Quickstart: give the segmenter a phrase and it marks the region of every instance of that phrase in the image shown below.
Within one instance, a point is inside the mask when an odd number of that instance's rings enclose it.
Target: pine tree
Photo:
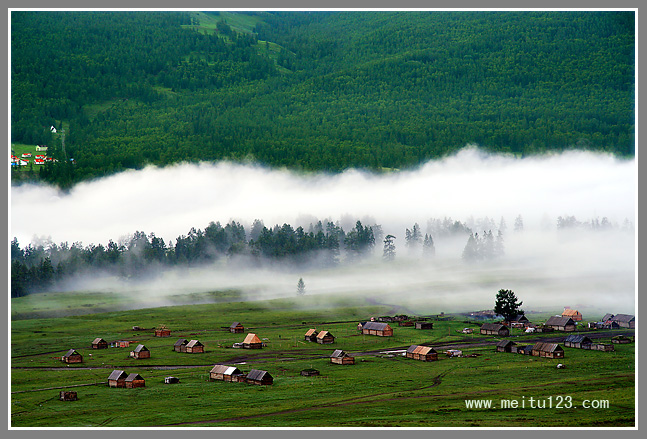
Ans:
[[[300,278],[297,284],[297,294],[300,295],[304,295],[306,291],[305,290],[305,284],[302,278]]]
[[[433,239],[431,235],[425,234],[423,245],[423,255],[428,256],[426,257],[431,257],[435,256],[435,248]]]
[[[384,241],[383,259],[386,261],[394,261],[396,254],[395,245],[393,241],[396,237],[390,234],[385,237]]]

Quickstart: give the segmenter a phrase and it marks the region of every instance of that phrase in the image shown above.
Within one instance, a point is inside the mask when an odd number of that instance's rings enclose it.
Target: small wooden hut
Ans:
[[[60,391],[59,395],[59,399],[62,401],[75,401],[78,399],[77,394],[77,392],[71,391]]]
[[[405,357],[413,359],[423,361],[434,361],[438,360],[438,355],[436,350],[431,347],[416,345],[411,345],[407,350]]]
[[[613,351],[615,350],[613,344],[609,343],[596,343],[592,344],[591,349],[596,350],[610,352],[608,351]]]
[[[144,346],[143,344],[139,344],[134,350],[130,352],[130,356],[133,358],[138,359],[143,359],[150,358],[150,353],[149,349]]]
[[[351,356],[346,353],[342,350],[335,350],[331,355],[330,357],[331,363],[345,365],[354,364],[354,357]]]
[[[186,353],[204,353],[204,345],[200,342],[197,340],[191,340],[187,343],[186,348]]]
[[[263,370],[251,369],[249,373],[247,374],[246,378],[246,382],[257,385],[273,385],[273,378],[269,372]]]
[[[129,347],[130,343],[130,341],[124,340],[117,340],[110,343],[111,348],[112,347],[123,348]]]
[[[157,337],[170,337],[171,333],[171,331],[163,325],[156,329],[154,331],[154,336]]]
[[[220,380],[228,382],[240,381],[236,378],[244,376],[244,374],[238,368],[233,366],[219,365],[215,365],[210,372],[210,380]]]
[[[570,317],[566,317],[552,316],[545,322],[544,326],[555,330],[560,331],[570,332],[575,331],[576,327],[574,320]]]
[[[428,329],[433,329],[433,322],[416,322],[415,325],[415,329],[421,329],[419,330]]]
[[[615,322],[619,325],[617,326],[624,328],[635,329],[635,316],[631,315],[621,314],[617,314],[610,319],[611,322]]]
[[[324,330],[324,331],[319,332],[319,333],[316,337],[316,342],[320,344],[330,344],[334,343],[335,337],[329,332]]]
[[[61,357],[61,361],[65,362],[66,363],[81,363],[83,362],[83,358],[81,354],[79,353],[74,349],[70,349]]]
[[[139,374],[135,373],[130,373],[125,379],[125,387],[128,388],[132,388],[145,387],[145,380]]]
[[[496,345],[496,351],[499,352],[508,352],[508,353],[512,352],[512,347],[516,345],[516,343],[515,343],[510,340],[500,340]]]
[[[248,349],[261,349],[262,347],[262,341],[258,338],[256,334],[252,333],[248,333],[246,337],[243,342],[243,348]]]
[[[373,322],[366,322],[362,327],[362,334],[370,335],[383,336],[393,336],[393,330],[387,323]]]
[[[315,328],[310,328],[305,334],[304,339],[305,341],[316,342],[318,333]]]
[[[560,316],[570,318],[574,321],[582,321],[582,314],[578,311],[573,309],[567,308],[568,309],[564,309],[563,313]]]
[[[230,325],[229,329],[231,333],[242,333],[244,332],[244,328],[242,324],[239,322],[234,322]]]
[[[584,335],[576,334],[570,334],[564,341],[564,346],[574,348],[591,349],[592,341],[590,338]]]
[[[547,358],[564,358],[564,352],[563,348],[556,343],[538,342],[532,347],[532,356],[537,356]]]
[[[186,346],[188,342],[188,340],[184,339],[180,339],[176,341],[174,345],[174,351],[177,352],[186,352]]]
[[[92,348],[95,349],[106,349],[108,348],[108,344],[107,341],[102,338],[95,338],[92,343]]]
[[[128,376],[125,371],[121,370],[113,370],[113,372],[109,375],[108,380],[109,387],[125,387],[125,380]]]
[[[484,323],[480,328],[480,333],[483,335],[509,336],[509,331],[508,327],[502,324],[490,323]]]

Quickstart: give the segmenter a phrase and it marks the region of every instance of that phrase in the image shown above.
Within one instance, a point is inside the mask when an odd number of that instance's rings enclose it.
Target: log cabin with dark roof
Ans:
[[[106,349],[108,348],[108,344],[107,341],[102,338],[95,338],[92,343],[92,348],[95,349]]]
[[[232,333],[243,333],[244,331],[244,326],[239,322],[234,322],[230,325],[229,330]]]
[[[385,336],[393,336],[393,330],[387,323],[373,322],[367,322],[362,325],[362,334],[368,335]]]
[[[136,388],[145,387],[145,381],[143,377],[136,373],[131,373],[126,377],[124,381],[125,383],[125,388]]]
[[[263,370],[251,369],[249,373],[246,376],[246,382],[257,385],[273,385],[273,378],[269,372]]]
[[[564,341],[564,346],[566,347],[586,349],[591,349],[592,341],[589,337],[579,334],[570,334]]]
[[[171,336],[171,332],[169,329],[165,328],[154,329],[154,336],[157,337],[169,337]]]
[[[480,334],[486,335],[509,336],[509,328],[503,324],[491,323],[484,323],[480,328]]]
[[[144,344],[139,344],[134,350],[130,352],[130,356],[135,359],[145,359],[150,358],[150,350],[143,345]]]
[[[552,316],[545,322],[544,326],[559,331],[563,331],[568,332],[575,331],[576,327],[575,323],[571,317],[566,317]]]
[[[532,347],[532,356],[536,356],[546,358],[564,358],[564,350],[557,343],[537,342]]]
[[[186,346],[188,342],[188,340],[186,339],[180,339],[176,341],[174,345],[174,351],[177,352],[186,352]]]
[[[61,360],[66,363],[81,363],[83,362],[83,358],[81,354],[79,353],[74,349],[69,349],[61,358]]]
[[[422,321],[424,322],[416,322],[415,325],[415,329],[424,330],[429,330],[433,329],[433,322],[426,322]]]
[[[618,314],[614,316],[610,319],[610,320],[617,323],[619,327],[624,328],[635,329],[635,316],[631,315],[623,314]]]
[[[512,347],[516,345],[517,344],[510,340],[500,340],[496,345],[496,351],[499,352],[505,352],[509,353],[512,352]]]

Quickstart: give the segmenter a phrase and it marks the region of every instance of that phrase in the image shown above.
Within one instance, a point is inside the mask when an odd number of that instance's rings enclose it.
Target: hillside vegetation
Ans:
[[[634,110],[635,36],[633,12],[504,12],[256,12],[238,13],[15,11],[11,14],[12,143],[48,144],[57,161],[30,175],[66,187],[83,180],[149,164],[162,166],[180,161],[242,160],[295,169],[336,172],[352,167],[373,169],[406,168],[445,155],[473,142],[490,151],[527,155],[573,148],[612,152],[620,156],[634,155]],[[49,126],[61,127],[69,122],[63,150],[61,136],[50,133]]]

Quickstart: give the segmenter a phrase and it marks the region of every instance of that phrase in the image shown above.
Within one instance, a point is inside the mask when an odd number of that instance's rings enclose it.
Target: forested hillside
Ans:
[[[573,148],[607,151],[623,156],[634,155],[634,113],[635,37],[633,12],[440,12],[189,12],[11,12],[11,140],[21,144],[47,144],[58,162],[47,164],[31,175],[65,187],[79,181],[149,164],[164,165],[180,161],[245,160],[305,170],[339,171],[351,167],[375,169],[410,167],[474,143],[490,151],[530,154]],[[58,135],[49,132],[52,125],[59,129]],[[16,170],[16,178],[30,173]]]

